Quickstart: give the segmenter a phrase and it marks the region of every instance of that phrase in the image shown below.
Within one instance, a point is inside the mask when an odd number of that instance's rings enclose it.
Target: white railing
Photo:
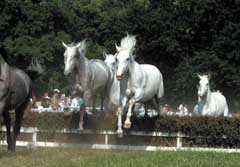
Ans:
[[[188,137],[190,137],[179,133],[171,134],[167,133],[157,132],[130,132],[126,134],[123,135],[126,136],[137,136],[142,137],[140,136],[157,137],[168,137],[176,138],[176,146],[171,147],[159,146],[150,146],[152,145],[138,146],[132,145],[132,142],[127,145],[117,145],[109,144],[109,136],[112,135],[119,135],[114,131],[98,131],[88,130],[80,131],[76,129],[72,130],[62,129],[64,130],[59,130],[55,131],[58,133],[69,134],[79,134],[100,135],[104,135],[104,144],[92,144],[84,143],[86,144],[72,143],[66,143],[48,142],[38,141],[38,133],[48,132],[45,130],[39,130],[38,128],[32,127],[27,127],[29,128],[22,127],[21,130],[22,133],[28,133],[32,134],[32,140],[30,141],[17,141],[17,146],[24,146],[36,148],[39,147],[53,147],[74,148],[78,148],[99,149],[103,149],[126,150],[133,150],[156,151],[176,151],[180,150],[185,151],[208,151],[213,152],[240,153],[240,149],[215,148],[211,148],[191,147],[183,147],[182,144],[182,139]],[[0,145],[7,145],[6,140],[1,140]],[[6,131],[6,127],[2,127],[2,131]]]

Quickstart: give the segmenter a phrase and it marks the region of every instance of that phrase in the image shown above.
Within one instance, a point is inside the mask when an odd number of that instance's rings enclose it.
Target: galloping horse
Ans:
[[[130,118],[132,114],[132,109],[135,103],[143,103],[148,101],[152,101],[155,109],[160,113],[159,104],[158,105],[159,99],[164,95],[163,80],[162,75],[160,71],[155,66],[147,64],[141,64],[137,63],[134,59],[133,53],[136,42],[135,36],[131,36],[127,34],[127,36],[122,39],[120,47],[116,45],[116,51],[117,49],[116,58],[116,78],[120,81],[127,77],[129,78],[129,93],[131,97],[129,101],[129,106],[126,119],[124,125],[125,128],[131,128],[131,123]]]
[[[32,94],[32,83],[30,77],[21,70],[14,68],[10,67],[1,57],[0,60],[0,66],[1,64],[0,71],[0,113],[3,117],[4,123],[6,125],[7,133],[8,152],[10,153],[14,153],[15,152],[16,142],[17,137],[20,132],[21,123],[22,121],[24,112],[27,107],[30,100],[30,98]],[[9,110],[15,110],[15,122],[13,134],[12,133],[10,129],[11,129],[11,122],[9,112]]]
[[[108,54],[104,52],[102,56],[106,59],[104,61],[111,70],[111,80],[108,91],[108,97],[106,101],[107,102],[106,106],[108,106],[108,110],[112,111],[116,111],[116,112],[118,119],[118,126],[117,133],[121,134],[123,132],[122,127],[122,115],[124,110],[127,106],[128,97],[126,97],[131,95],[127,93],[130,92],[129,87],[129,81],[127,77],[124,78],[121,82],[117,80],[115,73],[116,73],[116,69],[115,56],[112,54]],[[137,110],[141,108],[143,104],[137,103],[136,103],[134,107],[134,111],[135,109]],[[145,111],[145,116],[147,116],[147,108],[146,106],[147,104],[144,105]]]
[[[88,60],[85,56],[87,48],[86,47],[86,41],[84,40],[76,44],[66,45],[63,41],[62,43],[65,48],[64,59],[65,66],[64,73],[65,75],[69,75],[71,72],[75,78],[75,84],[82,93],[83,91],[83,98],[85,102],[90,102],[88,101],[93,100],[93,111],[95,111],[95,103],[96,95],[97,93],[101,93],[101,111],[103,108],[103,104],[106,93],[110,79],[110,70],[104,62],[96,59]],[[83,128],[83,117],[84,113],[80,111],[80,115],[79,128],[81,131]]]
[[[218,116],[220,115],[227,116],[229,115],[228,111],[228,107],[226,99],[219,91],[215,92],[211,92],[210,87],[210,82],[209,84],[210,77],[207,75],[202,75],[204,76],[198,75],[199,79],[200,77],[198,92],[198,103],[201,104],[199,103],[203,104],[202,107],[202,112],[201,110],[202,115]],[[200,106],[199,104],[198,107]]]
[[[116,111],[116,112],[118,119],[118,126],[117,133],[121,134],[122,132],[123,134],[122,125],[122,116],[125,105],[126,106],[128,98],[127,99],[126,93],[128,85],[128,81],[127,78],[123,80],[120,83],[117,79],[115,75],[116,68],[115,63],[115,56],[111,54],[108,54],[104,53],[103,55],[105,59],[104,61],[110,69],[111,71],[111,78],[107,94],[106,107],[107,105],[108,110],[112,111]]]

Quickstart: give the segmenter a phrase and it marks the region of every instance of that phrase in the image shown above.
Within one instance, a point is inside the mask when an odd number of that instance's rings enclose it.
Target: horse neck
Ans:
[[[88,59],[84,56],[81,55],[79,59],[76,63],[76,71],[75,73],[77,82],[80,83],[81,86],[86,86],[84,85],[88,83],[86,83],[88,78],[89,72],[89,63]]]
[[[140,63],[139,65],[135,60],[131,60],[133,61],[129,64],[129,79],[130,85],[134,84],[136,81],[136,79],[137,81],[139,77],[138,73],[139,75],[139,71],[141,71],[140,67]]]
[[[208,106],[210,103],[211,97],[211,93],[210,86],[208,86],[206,100],[206,105]]]

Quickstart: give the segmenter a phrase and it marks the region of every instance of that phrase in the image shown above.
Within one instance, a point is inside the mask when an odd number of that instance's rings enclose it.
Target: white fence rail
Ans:
[[[48,142],[38,141],[38,133],[42,133],[47,132],[34,127],[22,127],[21,129],[21,133],[33,134],[32,135],[32,140],[30,141],[17,141],[17,146],[25,146],[34,148],[41,147],[51,147],[74,148],[97,149],[125,150],[131,150],[154,151],[189,151],[198,151],[215,152],[236,153],[240,153],[240,149],[215,148],[188,147],[183,147],[182,144],[182,139],[185,137],[190,137],[188,136],[183,135],[180,133],[173,134],[158,132],[130,132],[126,134],[123,135],[128,136],[135,136],[142,137],[140,136],[157,137],[169,137],[176,138],[176,146],[172,147],[158,146],[154,146],[148,145],[142,146],[132,145],[130,142],[129,145],[117,145],[109,144],[109,136],[112,135],[118,135],[116,132],[112,131],[96,131],[88,130],[80,131],[76,129],[70,131],[70,130],[65,129],[57,131],[56,130],[57,133],[68,134],[77,134],[100,135],[104,135],[104,144],[90,144],[68,143]],[[6,140],[6,136],[5,139],[0,141],[0,145],[7,145]],[[6,127],[2,127],[2,132],[6,131]]]

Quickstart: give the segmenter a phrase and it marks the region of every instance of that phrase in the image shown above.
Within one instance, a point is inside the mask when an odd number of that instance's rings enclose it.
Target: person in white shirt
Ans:
[[[76,112],[80,111],[79,98],[79,97],[75,95],[73,99],[72,100],[70,107],[70,111]]]

